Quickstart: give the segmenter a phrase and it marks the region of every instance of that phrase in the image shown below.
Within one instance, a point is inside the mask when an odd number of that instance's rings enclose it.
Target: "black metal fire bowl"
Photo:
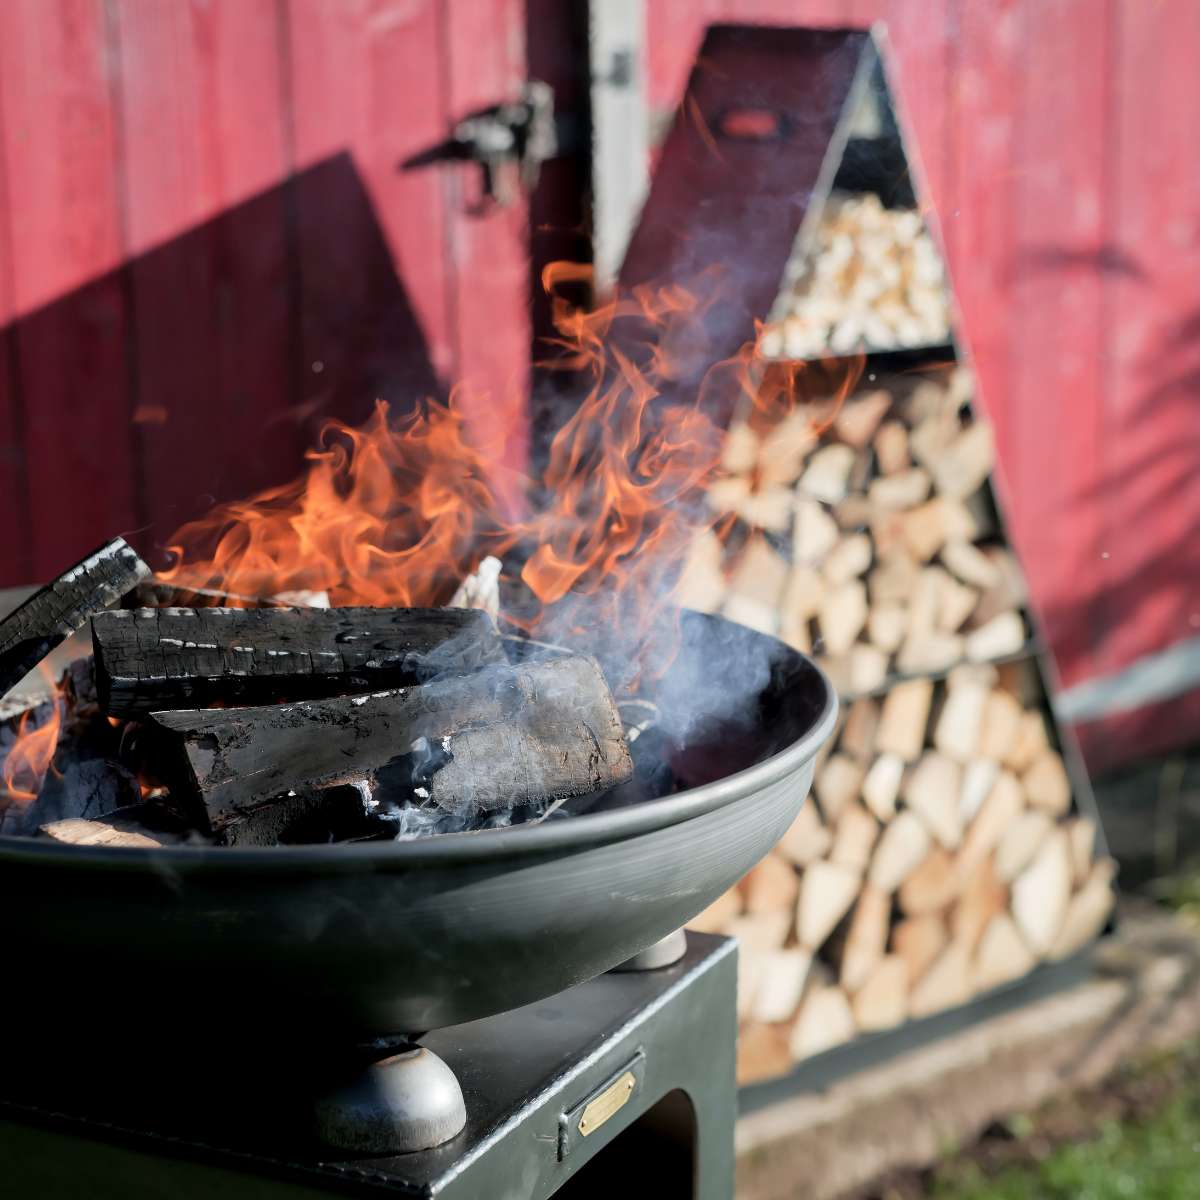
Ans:
[[[168,1027],[190,1044],[283,1046],[299,1036],[306,1051],[453,1025],[525,1005],[597,976],[659,940],[695,916],[762,858],[795,818],[810,787],[817,750],[833,730],[837,701],[820,670],[783,644],[719,618],[686,613],[680,655],[661,688],[686,693],[699,666],[731,700],[757,676],[762,683],[730,712],[701,719],[681,755],[681,775],[692,787],[657,800],[516,828],[409,841],[252,849],[185,847],[156,850],[76,847],[38,840],[0,838],[0,904],[6,984],[0,991],[0,1012],[10,1035],[44,1029],[61,1039],[100,1029]]]

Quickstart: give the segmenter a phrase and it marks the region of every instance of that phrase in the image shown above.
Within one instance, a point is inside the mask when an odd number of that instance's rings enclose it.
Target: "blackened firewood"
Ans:
[[[120,610],[99,614],[93,622],[97,685],[102,706],[110,715],[128,717],[171,708],[267,704],[408,685],[440,675],[461,673],[505,658],[495,626],[485,613],[464,609],[350,607],[334,609],[298,608],[181,608]]]
[[[35,594],[0,623],[0,694],[6,693],[63,641],[83,626],[91,616],[106,609],[150,573],[149,568],[119,536],[106,544]]]
[[[312,844],[395,837],[394,825],[367,811],[367,789],[349,785],[299,792],[254,808],[235,818],[223,827],[220,841],[227,846],[262,846]]]
[[[498,666],[416,687],[272,707],[155,713],[150,722],[161,730],[175,764],[172,792],[187,791],[202,802],[214,832],[256,804],[314,787],[366,782],[378,802],[399,804],[428,799],[449,811],[482,813],[614,786],[631,775],[632,765],[618,715],[598,665],[591,657],[572,655],[520,667]]]

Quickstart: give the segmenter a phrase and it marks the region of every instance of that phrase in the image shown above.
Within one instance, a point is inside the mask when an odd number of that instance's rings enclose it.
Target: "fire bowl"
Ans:
[[[254,849],[182,847],[164,849],[90,848],[0,837],[0,899],[6,979],[0,1006],[10,1030],[168,1026],[191,1041],[227,1045],[242,1037],[282,1045],[299,1036],[307,1047],[363,1042],[457,1024],[531,1003],[603,973],[664,937],[700,912],[766,854],[796,816],[810,787],[816,753],[833,729],[837,705],[828,681],[810,661],[776,640],[713,616],[684,613],[679,656],[653,693],[679,734],[676,774],[685,788],[665,797],[515,828],[407,841]]]

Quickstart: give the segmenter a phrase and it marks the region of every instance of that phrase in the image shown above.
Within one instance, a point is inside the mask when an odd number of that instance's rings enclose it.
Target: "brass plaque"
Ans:
[[[627,1103],[635,1089],[637,1081],[632,1071],[626,1070],[622,1075],[584,1107],[578,1123],[578,1130],[585,1138],[599,1128]]]

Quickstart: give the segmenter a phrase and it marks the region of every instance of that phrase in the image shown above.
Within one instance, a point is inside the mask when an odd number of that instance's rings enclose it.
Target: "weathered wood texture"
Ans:
[[[295,789],[368,781],[379,800],[407,801],[416,794],[452,811],[485,811],[558,797],[579,795],[622,782],[633,773],[618,713],[596,662],[587,656],[568,656],[529,666],[493,668],[419,687],[281,706],[156,713],[151,720],[173,741],[177,764],[175,783],[199,795],[216,830],[244,811]]]
[[[121,610],[99,614],[92,623],[100,703],[110,715],[126,717],[167,709],[266,704],[397,687],[506,660],[494,624],[484,612],[465,609],[397,609],[352,607],[333,609],[289,608],[180,608]]]
[[[121,538],[115,538],[99,548],[31,597],[0,624],[0,696],[12,687],[69,636],[84,625],[90,617],[114,603],[149,574],[149,568]]]

